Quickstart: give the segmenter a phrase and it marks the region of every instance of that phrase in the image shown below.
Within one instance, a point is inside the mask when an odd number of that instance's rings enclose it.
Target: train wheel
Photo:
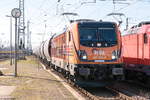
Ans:
[[[65,78],[67,78],[67,75],[66,70],[63,69],[63,72],[62,72]]]
[[[149,88],[150,86],[150,77],[148,75],[146,78],[146,83],[148,86]]]
[[[130,78],[130,72],[127,70],[125,70],[125,80],[129,80]]]
[[[65,70],[64,69],[60,69],[63,71],[61,72],[64,77],[67,76],[65,74]]]
[[[69,79],[70,77],[69,78],[70,74],[67,70],[66,72],[66,78]]]
[[[140,72],[136,74],[137,78],[138,81],[143,82],[145,83],[147,79],[145,74]]]
[[[0,70],[0,76],[4,75],[3,74]]]

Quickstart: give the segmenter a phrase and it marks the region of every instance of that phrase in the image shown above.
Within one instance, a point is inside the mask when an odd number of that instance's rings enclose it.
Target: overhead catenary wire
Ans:
[[[139,2],[141,0],[136,0],[136,1],[128,5],[126,5],[126,6],[116,10],[112,11],[113,12],[119,12],[135,4]],[[104,17],[101,17],[104,19],[108,17],[106,14]]]
[[[34,23],[34,25],[43,24],[44,24],[43,20],[45,20],[44,17],[45,13],[47,16],[46,18],[47,22],[47,28],[50,27],[52,27],[56,25],[60,25],[57,27],[59,27],[65,23],[67,18],[65,17],[61,18],[63,17],[60,16],[61,12],[69,11],[72,12],[76,12],[80,9],[82,9],[80,8],[86,5],[79,3],[79,1],[71,2],[73,1],[66,0],[62,0],[50,1],[46,0],[41,2],[44,2],[42,3],[41,4],[38,8],[35,8],[39,10],[35,11],[35,13],[39,13],[37,15],[39,16],[33,16],[32,19]],[[123,6],[118,6],[120,7],[121,7],[121,8],[114,10],[117,12],[121,11],[129,7],[130,6],[131,6],[135,3],[128,5],[122,7]],[[59,9],[60,11],[58,15],[56,15],[56,6],[57,2],[59,5]],[[53,21],[52,23],[49,21],[53,20],[54,22],[54,19],[59,19],[62,18],[62,22],[58,20],[59,21],[55,21],[55,22],[57,24],[53,25]],[[90,16],[94,16],[94,14],[91,14],[97,10],[96,7],[93,12],[88,12],[88,13],[87,17],[88,15]],[[101,2],[100,1],[102,2],[101,0],[97,0],[96,4],[97,3]],[[103,0],[103,2],[109,1],[110,0]],[[85,6],[92,5],[96,5],[94,4],[89,4]],[[136,2],[138,1],[138,2],[141,0],[135,0],[137,1],[133,1]],[[49,2],[49,6],[47,8],[47,6]],[[106,16],[102,17],[104,18],[108,17]],[[62,6],[63,8],[61,11]],[[69,4],[71,5],[66,5]],[[118,5],[117,3],[116,5]],[[81,3],[81,0],[80,1]],[[112,3],[112,0],[111,1]],[[55,9],[52,9],[53,8]],[[36,21],[38,22],[35,22]],[[51,23],[48,23],[49,22]]]
[[[41,5],[38,7],[37,8],[34,8],[38,10],[34,10],[34,12],[32,13],[32,17],[30,17],[30,20],[32,18],[32,20],[40,20],[43,19],[44,15],[46,14],[49,15],[49,12],[51,12],[55,8],[53,5],[55,5],[55,2],[53,2],[51,5],[47,5],[49,1],[45,0],[42,1]],[[51,8],[48,8],[46,9],[46,7],[51,7]],[[36,15],[36,16],[33,16],[33,15]],[[47,6],[46,5],[47,5]]]

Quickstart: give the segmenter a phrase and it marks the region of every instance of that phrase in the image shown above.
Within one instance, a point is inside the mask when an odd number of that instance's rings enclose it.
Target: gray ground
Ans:
[[[60,81],[59,81],[49,73],[44,70],[43,69],[36,58],[32,56],[28,57],[27,56],[27,60],[23,60],[18,62],[18,77],[15,78],[13,75],[14,71],[14,64],[13,66],[9,66],[9,61],[6,61],[0,62],[0,69],[4,74],[4,76],[0,76],[0,98],[15,98],[15,100],[76,100],[76,98],[62,85]]]

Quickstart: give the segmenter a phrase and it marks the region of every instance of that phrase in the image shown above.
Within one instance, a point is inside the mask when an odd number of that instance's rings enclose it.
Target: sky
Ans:
[[[33,47],[35,47],[40,44],[40,42],[49,38],[54,33],[60,33],[63,29],[68,21],[72,19],[90,19],[99,20],[101,19],[107,21],[112,21],[119,22],[117,21],[122,19],[123,22],[120,28],[121,28],[122,32],[125,28],[125,20],[128,16],[129,20],[129,28],[133,25],[137,24],[142,21],[149,21],[150,19],[150,15],[148,10],[150,9],[150,0],[115,0],[114,4],[112,0],[24,0],[25,2],[25,25],[28,25],[26,24],[29,19],[30,23],[30,30],[32,33],[32,39],[31,39]],[[10,22],[10,18],[6,17],[6,15],[11,15],[11,10],[14,8],[18,8],[19,6],[19,0],[1,0],[0,5],[0,13],[1,11],[0,18],[0,47],[3,43],[5,46],[9,46]],[[79,15],[77,16],[64,16],[61,14],[66,12],[76,13]],[[126,16],[121,16],[121,19],[120,18],[119,16],[109,16],[107,15],[111,13],[122,13]],[[13,42],[14,40],[14,18],[13,20]]]

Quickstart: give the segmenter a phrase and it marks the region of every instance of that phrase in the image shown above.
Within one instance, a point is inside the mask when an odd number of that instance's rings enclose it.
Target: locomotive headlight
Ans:
[[[119,57],[119,51],[118,50],[114,50],[112,53],[112,59],[118,59]]]
[[[85,55],[81,57],[83,58],[81,59],[87,59],[87,56]]]
[[[85,60],[87,59],[87,52],[86,54],[85,50],[79,50],[78,53],[78,57],[79,55],[80,59]]]

